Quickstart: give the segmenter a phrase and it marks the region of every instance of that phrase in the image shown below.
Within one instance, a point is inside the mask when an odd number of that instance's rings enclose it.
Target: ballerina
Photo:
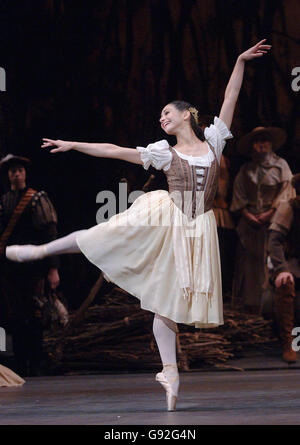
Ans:
[[[227,86],[219,117],[214,117],[214,123],[203,131],[197,123],[198,111],[188,103],[180,100],[168,103],[163,109],[159,120],[161,127],[167,135],[174,135],[178,143],[173,147],[165,140],[134,149],[106,143],[88,143],[43,139],[43,148],[51,147],[51,154],[75,150],[92,156],[116,159],[142,165],[146,170],[151,165],[158,170],[163,169],[168,181],[169,191],[157,190],[139,196],[128,209],[89,229],[75,232],[49,243],[38,246],[9,246],[6,250],[7,259],[20,262],[38,260],[52,255],[82,253],[103,272],[104,277],[138,298],[142,308],[154,312],[153,331],[163,365],[162,371],[156,375],[156,380],[161,383],[166,392],[168,411],[175,410],[179,387],[179,378],[176,356],[176,343],[177,323],[193,325],[197,328],[223,325],[223,313],[220,264],[216,223],[212,207],[217,185],[221,154],[227,139],[231,138],[230,128],[244,73],[245,61],[263,56],[271,47],[263,40],[239,55]]]

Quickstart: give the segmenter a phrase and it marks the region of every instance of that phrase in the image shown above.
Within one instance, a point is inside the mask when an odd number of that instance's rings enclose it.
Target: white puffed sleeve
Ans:
[[[233,138],[232,134],[229,130],[224,122],[218,117],[214,117],[214,123],[209,126],[205,128],[204,133],[206,140],[214,147],[219,163],[221,158],[222,152],[226,143],[226,140]]]
[[[137,150],[141,153],[141,159],[143,163],[144,169],[148,169],[150,165],[159,170],[163,169],[165,171],[169,169],[171,164],[172,158],[172,152],[170,151],[169,144],[166,140],[162,140],[148,145],[146,148],[137,146]]]

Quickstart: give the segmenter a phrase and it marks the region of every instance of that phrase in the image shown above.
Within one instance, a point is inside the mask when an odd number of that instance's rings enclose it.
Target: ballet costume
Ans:
[[[205,129],[204,133],[208,151],[206,155],[197,157],[183,154],[169,145],[165,139],[144,147],[138,147],[145,170],[151,166],[165,173],[168,183],[168,190],[157,190],[140,195],[133,203],[130,208],[87,230],[75,232],[69,236],[69,253],[80,251],[103,272],[104,277],[140,300],[141,308],[151,311],[155,314],[153,329],[164,366],[162,372],[157,374],[156,379],[166,390],[169,411],[175,409],[179,383],[176,359],[176,339],[177,323],[182,323],[200,328],[216,327],[223,324],[223,308],[219,248],[216,221],[212,207],[217,188],[221,156],[227,139],[232,138],[232,134],[220,118],[214,117],[214,123]],[[59,239],[51,243],[34,248],[30,246],[9,246],[6,251],[7,258],[16,261],[27,261],[54,254],[67,253],[68,248],[59,247]],[[51,250],[53,243],[58,243],[57,247]],[[164,343],[170,346],[165,349]]]

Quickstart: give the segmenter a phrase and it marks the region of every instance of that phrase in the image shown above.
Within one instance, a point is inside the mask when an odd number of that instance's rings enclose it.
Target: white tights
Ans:
[[[155,314],[153,322],[153,332],[159,351],[160,355],[163,365],[170,364],[176,364],[176,337],[177,327],[176,323],[169,319],[159,315],[160,314]]]
[[[6,250],[6,255],[8,259],[15,261],[22,262],[40,260],[46,257],[56,255],[65,254],[82,253],[78,246],[76,240],[78,234],[87,231],[85,230],[74,232],[64,237],[55,240],[45,244],[38,245],[34,245],[8,246]]]
[[[59,238],[53,241],[43,245],[45,248],[45,256],[48,256],[64,254],[81,253],[81,251],[78,246],[76,240],[76,238],[78,234],[87,231],[85,230],[81,230],[79,231],[73,232],[65,237]]]
[[[163,372],[156,375],[158,376],[165,375],[171,388],[171,393],[177,396],[179,388],[179,380],[176,357],[176,342],[177,324],[171,320],[158,314],[155,314],[153,324],[153,331],[157,344],[162,362],[163,366]]]

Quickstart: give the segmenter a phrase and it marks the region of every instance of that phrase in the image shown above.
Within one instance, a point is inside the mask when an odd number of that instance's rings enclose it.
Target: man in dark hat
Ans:
[[[233,300],[235,304],[241,305],[251,313],[260,313],[262,296],[267,282],[267,241],[268,227],[276,209],[282,200],[288,200],[296,195],[290,181],[293,175],[286,161],[273,153],[284,144],[286,138],[285,133],[282,129],[275,127],[257,127],[238,142],[237,149],[240,154],[252,157],[251,161],[244,164],[237,175],[234,182],[232,203],[230,209],[240,215],[237,230],[239,240],[237,248],[233,285]]]
[[[26,173],[31,163],[30,159],[9,154],[0,161],[0,168],[2,176],[7,176],[10,184],[10,190],[0,197],[0,253],[1,269],[0,282],[1,286],[0,309],[0,325],[6,328],[12,335],[14,352],[16,361],[16,372],[22,375],[36,375],[40,373],[40,367],[42,360],[42,344],[43,326],[42,313],[39,306],[40,297],[44,295],[44,288],[46,283],[53,290],[59,285],[58,262],[57,256],[42,261],[23,264],[14,263],[6,260],[5,255],[5,248],[7,244],[41,244],[57,238],[57,216],[54,208],[45,191],[35,191],[26,185]]]
[[[275,287],[274,298],[274,302],[275,314],[283,349],[282,359],[289,363],[297,362],[297,356],[296,352],[292,347],[293,338],[292,331],[294,327],[295,315],[298,326],[300,321],[300,173],[294,175],[291,182],[296,190],[296,197],[288,201],[282,201],[278,207],[269,228],[269,234],[268,249],[273,267],[272,281]]]

